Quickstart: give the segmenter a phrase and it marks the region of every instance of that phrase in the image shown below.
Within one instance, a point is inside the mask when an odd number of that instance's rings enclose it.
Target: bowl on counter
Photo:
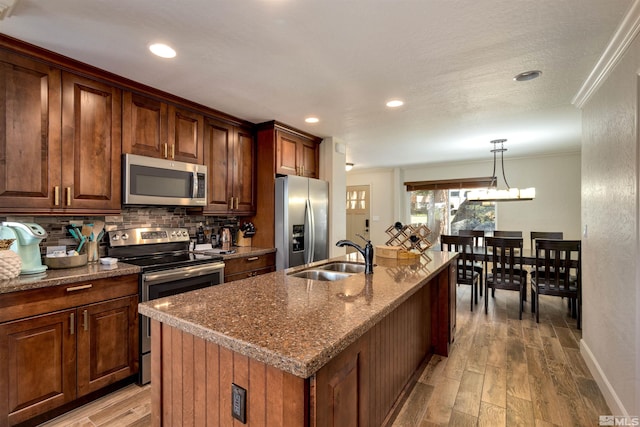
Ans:
[[[84,254],[74,255],[67,256],[45,257],[45,263],[49,268],[54,269],[61,269],[79,267],[87,264],[87,255],[85,252]]]

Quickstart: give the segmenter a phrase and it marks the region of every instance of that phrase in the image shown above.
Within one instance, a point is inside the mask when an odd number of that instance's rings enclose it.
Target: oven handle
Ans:
[[[225,265],[222,261],[218,263],[215,263],[184,267],[142,274],[142,279],[143,283],[151,283],[155,284],[168,282],[191,277],[196,277],[214,273],[219,271],[223,274]]]

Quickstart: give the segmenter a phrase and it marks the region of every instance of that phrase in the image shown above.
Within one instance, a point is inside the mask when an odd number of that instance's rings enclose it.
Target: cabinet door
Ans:
[[[256,178],[255,157],[256,159],[254,137],[250,130],[239,129],[236,135],[236,141],[233,152],[233,160],[231,161],[233,166],[233,185],[232,194],[237,200],[234,206],[234,212],[238,214],[253,214],[256,210],[255,182]]]
[[[169,159],[200,164],[204,164],[203,145],[203,139],[204,119],[202,115],[173,106],[169,106],[169,122],[168,131]]]
[[[0,425],[13,425],[55,408],[75,398],[76,349],[75,338],[75,310],[68,310],[51,314],[33,317],[0,325]]]
[[[123,103],[123,152],[128,153],[159,158],[165,158],[167,154],[168,107],[166,103],[129,92],[125,92]]]
[[[47,210],[54,206],[54,187],[60,186],[61,114],[61,82],[60,71],[50,66],[0,50],[0,211],[16,212],[16,208],[31,210]]]
[[[110,384],[134,374],[138,371],[138,354],[137,295],[104,302],[78,308],[77,365],[77,380],[78,396],[82,396]]]
[[[301,141],[297,147],[298,164],[300,165],[299,174],[306,177],[317,178],[319,177],[318,168],[319,150],[318,146],[315,142],[305,141]]]
[[[276,133],[276,173],[288,175],[298,175],[298,166],[296,152],[297,140],[295,137],[284,132],[277,130]]]
[[[121,208],[120,168],[121,160],[121,91],[115,87],[68,73],[63,73],[63,113],[62,122],[63,126],[62,173],[63,198],[62,205],[64,210],[93,210],[103,212],[119,212]]]
[[[205,142],[204,146],[205,160],[205,164],[208,168],[208,201],[204,211],[208,213],[225,213],[231,211],[231,205],[233,172],[233,167],[229,162],[233,152],[234,127],[232,125],[212,120],[207,120],[205,131]]]

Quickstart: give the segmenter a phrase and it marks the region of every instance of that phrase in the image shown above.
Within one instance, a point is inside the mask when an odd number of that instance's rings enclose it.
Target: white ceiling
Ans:
[[[255,123],[275,119],[322,137],[332,136],[347,144],[347,159],[360,168],[403,166],[454,160],[489,159],[492,139],[507,138],[508,157],[579,150],[581,136],[580,112],[570,103],[599,58],[631,4],[629,0],[139,0],[20,0],[9,17],[0,22],[0,32]],[[163,41],[176,48],[178,56],[171,60],[156,58],[147,51],[149,43]],[[542,70],[542,77],[528,82],[513,82],[515,74],[534,69]],[[392,111],[383,104],[391,98],[403,99],[406,105]],[[309,115],[320,117],[320,122],[311,126],[303,121]]]

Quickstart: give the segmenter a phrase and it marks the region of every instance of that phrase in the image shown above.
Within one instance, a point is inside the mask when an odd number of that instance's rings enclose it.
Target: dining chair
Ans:
[[[563,240],[563,232],[538,232],[530,231],[530,245],[532,252],[535,251],[535,241],[538,239],[550,239]],[[532,268],[531,273],[531,278],[536,274],[536,270]]]
[[[484,238],[485,234],[484,230],[470,230],[467,229],[463,230],[459,230],[458,233],[459,236],[469,236],[473,237],[473,241],[474,251],[482,249],[484,246]],[[473,268],[480,276],[480,281],[481,285],[479,290],[480,292],[480,296],[483,296],[483,290],[484,278],[483,276],[485,268],[485,262],[473,261]]]
[[[487,272],[485,282],[485,313],[488,314],[489,287],[492,291],[490,296],[495,297],[495,290],[499,289],[519,291],[519,316],[522,320],[524,297],[526,289],[527,271],[516,266],[522,266],[522,257],[523,239],[510,237],[487,237],[485,247],[485,256],[488,257],[490,253],[492,258],[490,271]]]
[[[536,273],[532,275],[531,282],[532,300],[531,304],[532,312],[536,312],[536,321],[538,324],[540,311],[539,300],[539,294],[566,297],[572,302],[572,313],[577,319],[577,328],[581,330],[581,240],[536,239],[535,245],[536,257],[534,268]]]
[[[563,232],[539,232],[531,231],[530,234],[530,246],[533,251],[535,248],[535,240],[538,239],[557,239],[561,240],[565,237],[563,237]]]
[[[474,300],[475,294],[475,304],[478,304],[478,289],[481,285],[480,276],[474,269],[472,264],[473,246],[473,237],[469,236],[440,235],[442,250],[448,252],[458,252],[457,264],[456,283],[459,284],[471,285],[471,290],[470,307],[473,312]]]

